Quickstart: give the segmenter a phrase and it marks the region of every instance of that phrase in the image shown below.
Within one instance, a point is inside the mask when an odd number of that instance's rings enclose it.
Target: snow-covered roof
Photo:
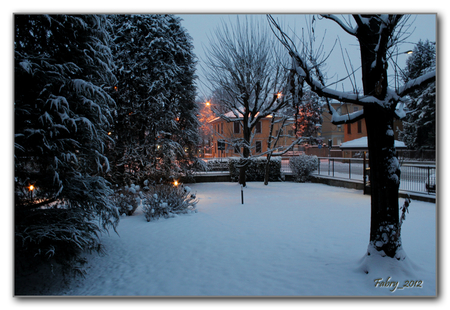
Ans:
[[[341,143],[340,148],[343,149],[368,149],[367,142],[367,137],[364,137],[360,138]],[[406,148],[406,146],[404,142],[396,140],[394,140],[394,145],[396,149],[402,149]]]
[[[211,123],[218,120],[223,119],[225,119],[222,117],[228,118],[226,119],[239,120],[243,119],[243,115],[242,114],[238,112],[238,114],[239,118],[237,118],[233,111],[231,111],[226,113],[221,117],[217,117],[208,122],[209,123]],[[272,118],[272,115],[269,115],[264,118]],[[260,113],[258,112],[256,115],[257,115]]]

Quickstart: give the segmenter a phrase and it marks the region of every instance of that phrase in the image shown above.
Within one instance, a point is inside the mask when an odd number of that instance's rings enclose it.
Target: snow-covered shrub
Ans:
[[[240,167],[247,161],[246,174],[246,181],[264,181],[265,171],[265,167],[267,162],[267,158],[263,157],[258,157],[256,158],[249,158],[245,159],[241,158],[237,159],[230,159],[228,163],[230,173],[232,181],[236,183],[239,179]],[[281,157],[271,158],[269,165],[269,181],[277,181],[281,180]]]
[[[294,178],[296,182],[306,182],[309,178],[310,173],[318,168],[318,160],[317,156],[305,155],[301,155],[293,157],[289,160],[289,165],[293,174]]]
[[[112,203],[116,206],[120,215],[124,214],[130,216],[133,214],[139,205],[142,199],[144,199],[143,194],[141,190],[139,185],[132,184],[131,186],[126,186],[115,191],[111,198]]]
[[[150,191],[143,200],[143,211],[147,220],[150,221],[162,217],[167,218],[176,216],[178,214],[197,212],[195,208],[198,201],[196,197],[195,193],[191,193],[191,189],[187,186],[157,185]]]

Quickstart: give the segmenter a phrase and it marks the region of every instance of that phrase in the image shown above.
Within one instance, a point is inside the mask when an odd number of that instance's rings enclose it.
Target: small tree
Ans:
[[[243,119],[240,123],[243,134],[242,142],[234,146],[243,148],[242,157],[247,159],[250,155],[250,143],[252,132],[261,119],[279,110],[286,104],[286,100],[279,100],[285,84],[287,72],[283,68],[273,47],[275,43],[261,24],[252,21],[247,18],[243,21],[238,17],[235,27],[229,27],[225,24],[216,30],[216,40],[210,40],[210,48],[207,52],[206,63],[209,69],[208,77],[214,89],[219,89],[225,93],[220,99],[220,104],[225,107],[227,111],[232,111],[236,117]],[[240,178],[239,183],[245,186],[245,163],[240,170]],[[218,113],[222,118],[227,119],[224,114]]]

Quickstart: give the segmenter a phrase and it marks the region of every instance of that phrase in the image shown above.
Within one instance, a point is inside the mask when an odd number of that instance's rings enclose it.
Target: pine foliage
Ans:
[[[192,40],[180,23],[180,19],[171,15],[115,15],[109,17],[113,24],[114,52],[117,69],[116,73],[118,81],[113,95],[117,103],[115,114],[116,120],[112,129],[115,145],[111,157],[114,163],[111,178],[115,183],[122,184],[130,182],[139,183],[148,178],[156,180],[166,180],[184,173],[191,162],[198,142],[198,130],[197,107],[195,103],[195,63]]]
[[[104,152],[108,142],[107,130],[112,120],[111,109],[114,105],[114,101],[106,90],[116,82],[112,70],[114,66],[110,48],[110,37],[107,31],[108,23],[105,17],[93,15],[74,16],[64,15],[15,15],[15,34],[14,51],[15,73],[14,97],[15,129],[15,219],[16,249],[16,270],[40,259],[46,261],[53,259],[68,266],[86,249],[100,250],[97,235],[100,231],[116,226],[118,221],[117,209],[109,204],[107,197],[111,192],[103,176],[109,169],[109,162]]]
[[[433,82],[428,85],[415,90],[410,96],[408,107],[409,112],[403,122],[403,130],[401,133],[401,137],[408,147],[415,150],[426,149],[435,149],[436,145],[436,84]],[[427,73],[432,70],[436,70],[436,52],[435,45],[427,40],[426,42],[419,41],[415,47],[412,54],[407,60],[407,65],[405,69],[404,78],[405,83],[422,75]]]

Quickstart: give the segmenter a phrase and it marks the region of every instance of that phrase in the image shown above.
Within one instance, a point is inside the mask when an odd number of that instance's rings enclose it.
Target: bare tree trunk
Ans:
[[[249,144],[250,142],[251,130],[248,125],[248,115],[244,114],[243,119],[243,137],[244,141],[243,152],[243,165],[241,165],[240,170],[239,184],[240,184],[245,187],[246,185],[246,171],[248,163],[248,159],[250,156]]]

